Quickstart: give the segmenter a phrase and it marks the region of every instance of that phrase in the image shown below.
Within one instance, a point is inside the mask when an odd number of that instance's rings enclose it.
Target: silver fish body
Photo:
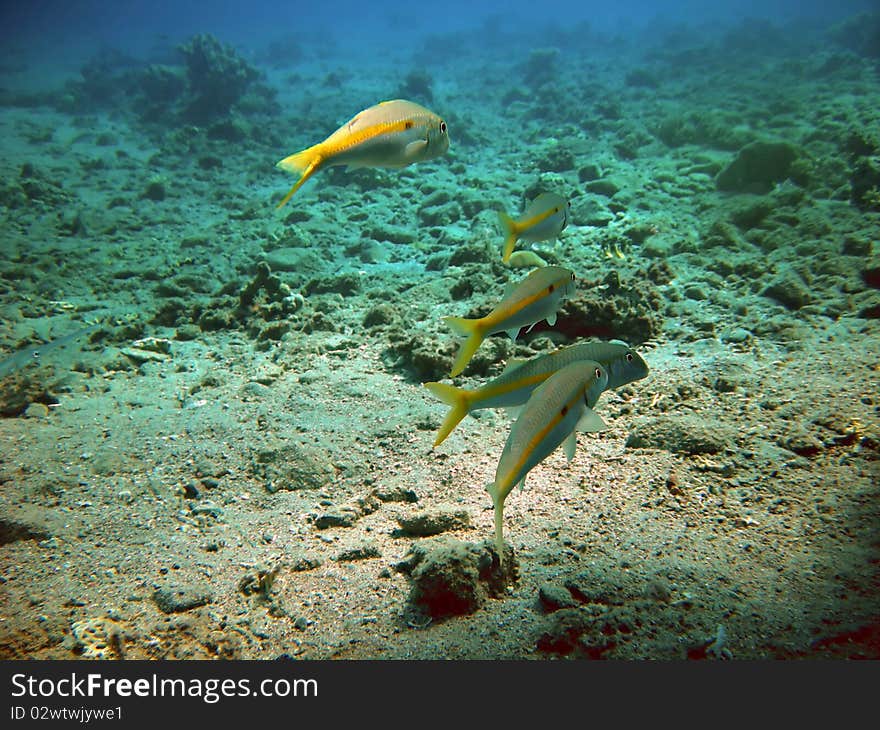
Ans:
[[[564,442],[569,460],[573,457],[576,444],[576,431],[599,431],[606,426],[592,409],[608,382],[608,373],[599,363],[587,360],[571,363],[555,373],[536,389],[512,427],[497,467],[494,482],[487,487],[495,506],[496,543],[499,555],[503,555],[503,503],[516,484],[523,483],[528,473]]]
[[[526,403],[535,389],[554,373],[571,363],[583,360],[593,360],[604,366],[608,373],[607,389],[616,388],[647,376],[648,367],[643,358],[625,343],[617,341],[585,343],[562,348],[550,353],[508,366],[502,374],[476,390],[468,390],[441,383],[425,383],[426,387],[438,398],[452,407],[440,429],[434,447],[442,443],[462,419],[471,412],[486,408],[516,408]]]
[[[521,217],[514,219],[503,212],[499,212],[499,221],[505,232],[505,242],[502,254],[502,262],[508,263],[517,241],[536,242],[557,238],[568,224],[570,207],[569,201],[563,196],[553,193],[542,193],[529,203]]]
[[[37,346],[22,348],[0,362],[0,378],[6,377],[31,364],[42,362],[43,358],[54,351],[59,350],[71,343],[90,334],[100,328],[101,324],[96,324],[75,331],[56,339]]]
[[[509,288],[502,300],[487,316],[477,319],[469,319],[454,317],[443,318],[455,332],[468,338],[461,346],[451,372],[452,377],[461,373],[486,336],[503,331],[515,339],[523,327],[530,327],[545,319],[551,327],[555,324],[558,310],[564,300],[573,294],[575,287],[575,275],[571,270],[556,266],[548,266],[534,270],[522,280]]]

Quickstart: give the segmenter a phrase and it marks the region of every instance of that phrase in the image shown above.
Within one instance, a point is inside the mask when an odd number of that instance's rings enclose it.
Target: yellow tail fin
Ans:
[[[299,179],[275,208],[277,209],[285,205],[305,182],[317,171],[324,160],[317,145],[289,156],[278,162],[275,167],[292,173],[301,175]]]
[[[502,260],[504,264],[508,263],[518,238],[519,233],[515,221],[508,215],[500,210],[498,214],[499,221],[504,231],[506,237],[502,254]]]
[[[444,317],[443,320],[458,334],[468,338],[461,344],[449,377],[455,377],[463,371],[485,337],[479,325],[480,320],[455,317]]]
[[[468,415],[470,402],[470,391],[446,384],[435,382],[429,382],[424,385],[432,394],[444,403],[452,406],[439,430],[433,446],[437,447],[446,439],[464,417]]]

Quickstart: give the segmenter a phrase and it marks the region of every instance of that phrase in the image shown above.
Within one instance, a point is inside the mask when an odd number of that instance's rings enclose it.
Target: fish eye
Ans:
[[[631,363],[633,360],[634,359],[632,353],[627,353],[626,356],[626,360]]]
[[[601,378],[602,374],[602,373],[601,369],[597,367],[595,370],[596,379],[597,378]]]
[[[439,127],[441,134],[445,134],[447,131],[447,125],[445,121],[441,121]]]
[[[576,277],[574,273],[572,271],[570,278],[571,281],[575,281]]]

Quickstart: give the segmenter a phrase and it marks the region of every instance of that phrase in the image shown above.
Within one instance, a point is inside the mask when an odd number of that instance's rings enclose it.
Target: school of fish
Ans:
[[[486,486],[494,505],[495,547],[500,562],[504,562],[503,512],[505,500],[518,483],[522,488],[529,473],[561,445],[570,463],[576,453],[577,432],[596,432],[606,427],[594,409],[601,393],[646,377],[650,369],[642,357],[623,341],[579,343],[529,360],[510,362],[502,374],[475,391],[437,382],[425,383],[426,389],[450,408],[433,444],[438,447],[467,415],[483,408],[504,408],[518,411],[501,455],[493,481]],[[531,250],[514,251],[519,242],[531,243],[556,239],[569,223],[570,203],[564,196],[549,191],[534,198],[517,219],[500,210],[497,218],[504,234],[501,261],[510,266],[536,266],[524,279],[508,284],[501,299],[487,316],[476,319],[448,316],[442,319],[455,333],[463,338],[449,376],[461,375],[486,337],[503,332],[515,340],[524,327],[527,331],[543,320],[553,327],[562,304],[575,293],[576,273],[564,267],[547,265]],[[318,170],[331,166],[400,168],[439,157],[450,148],[448,124],[439,116],[415,102],[398,99],[379,103],[360,112],[325,140],[281,160],[276,167],[300,176],[276,207],[281,208]]]

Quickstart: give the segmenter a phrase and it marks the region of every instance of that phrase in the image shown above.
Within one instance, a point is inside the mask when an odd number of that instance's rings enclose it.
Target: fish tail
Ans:
[[[498,211],[498,218],[506,236],[502,256],[503,263],[508,263],[513,251],[518,238],[519,232],[517,228],[516,223],[506,212]]]
[[[469,390],[437,382],[429,382],[424,384],[432,394],[444,403],[452,406],[439,430],[433,446],[437,447],[446,439],[459,423],[469,412]]]
[[[479,325],[479,320],[454,317],[444,317],[443,319],[457,335],[468,337],[461,345],[449,377],[454,377],[460,374],[465,368],[482,342],[485,336]]]
[[[497,486],[495,482],[491,482],[486,488],[493,500],[494,506],[495,544],[499,559],[499,563],[503,565],[504,557],[503,518],[503,505],[504,503]]]
[[[316,145],[291,155],[278,162],[275,167],[296,174],[300,174],[300,178],[277,205],[276,209],[280,208],[286,204],[298,190],[319,168],[324,160],[320,150],[320,145]]]

